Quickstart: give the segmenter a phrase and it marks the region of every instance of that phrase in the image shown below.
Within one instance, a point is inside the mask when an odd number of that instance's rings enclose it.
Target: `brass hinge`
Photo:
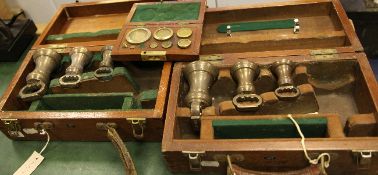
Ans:
[[[144,138],[144,129],[146,126],[146,118],[128,118],[127,121],[131,124],[133,132],[134,139],[135,138],[139,140]]]
[[[68,45],[66,44],[51,44],[47,46],[47,48],[52,49],[54,49],[56,52],[61,53],[65,51],[68,47]]]
[[[182,151],[183,154],[188,157],[188,161],[190,170],[193,171],[201,171],[202,167],[201,162],[202,162],[202,158],[200,157],[204,156],[205,152],[206,151]]]
[[[24,137],[24,136],[21,131],[21,126],[18,120],[16,119],[1,119],[1,120],[4,124],[6,129],[7,129],[8,132],[11,137]]]
[[[190,22],[178,22],[177,24],[181,26],[186,25],[190,24],[188,23]]]
[[[335,49],[319,49],[317,50],[312,50],[311,49],[310,54],[314,59],[319,60],[331,60],[336,59],[338,55],[338,51]]]
[[[356,164],[358,168],[359,169],[363,170],[370,169],[372,164],[373,158],[373,156],[377,156],[378,154],[378,150],[353,150],[352,152],[356,160]]]
[[[47,48],[54,49],[63,49],[67,48],[67,44],[51,44],[47,46]]]
[[[141,54],[142,61],[166,61],[166,51],[142,51]]]
[[[219,55],[201,55],[199,58],[199,60],[204,61],[222,61],[223,59],[223,57]]]

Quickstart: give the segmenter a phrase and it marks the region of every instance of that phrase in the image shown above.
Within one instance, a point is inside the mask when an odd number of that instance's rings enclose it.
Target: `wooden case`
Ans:
[[[196,0],[192,1],[163,2],[162,5],[172,5],[199,4],[198,11],[194,10],[190,10],[190,6],[178,8],[181,10],[187,9],[188,13],[192,12],[193,13],[198,12],[198,16],[194,19],[184,19],[180,20],[176,19],[172,19],[159,21],[133,21],[134,17],[137,13],[137,8],[149,5],[159,5],[161,2],[149,3],[136,3],[131,10],[126,23],[118,37],[113,53],[115,60],[124,61],[136,61],[140,60],[145,61],[182,61],[193,60],[199,57],[200,47],[204,14],[206,7],[206,1],[202,0]],[[127,40],[127,35],[135,29],[144,28],[151,31],[151,37],[145,42],[138,44],[130,44]],[[154,32],[162,28],[168,28],[173,30],[173,36],[169,39],[160,41],[160,40],[154,38]],[[190,28],[192,32],[191,36],[180,38],[177,31],[182,28]],[[186,48],[180,48],[178,44],[180,39],[187,39],[191,41],[191,44]],[[168,41],[172,43],[169,48],[165,48],[162,43]],[[155,48],[149,46],[152,44],[157,44]],[[174,15],[179,16],[179,13]]]
[[[314,159],[323,152],[329,153],[331,157],[330,166],[325,170],[330,174],[373,174],[377,172],[378,130],[377,120],[378,114],[378,85],[361,46],[339,1],[335,0],[319,0],[315,1],[294,1],[248,6],[207,9],[206,13],[202,38],[200,59],[211,63],[219,69],[219,77],[210,90],[212,105],[202,109],[201,124],[199,133],[194,130],[191,124],[190,108],[184,103],[185,96],[189,90],[188,84],[183,75],[183,70],[188,63],[175,63],[172,74],[162,147],[162,151],[169,167],[174,172],[216,172],[224,174],[229,170],[228,155],[236,174],[274,174],[278,172],[285,174],[309,174],[314,170],[304,155],[299,136],[280,138],[280,136],[262,137],[235,138],[220,136],[220,132],[214,123],[229,121],[247,122],[259,120],[284,120],[290,113],[295,120],[316,118],[328,121],[325,129],[320,136],[307,137],[305,143],[310,157]],[[231,101],[237,87],[230,75],[230,67],[240,60],[246,60],[260,64],[260,73],[255,83],[257,93],[268,103],[255,113],[251,112],[237,112]],[[272,76],[270,69],[272,63],[286,58],[297,64],[294,74],[294,81],[303,94],[298,98],[299,102],[282,102],[272,93],[277,85],[264,83],[266,77]],[[299,34],[294,34],[288,29],[280,29],[233,33],[232,38],[215,32],[216,26],[222,23],[245,21],[280,19],[295,17],[299,19],[301,27]],[[247,134],[252,131],[232,128],[226,131]],[[276,83],[273,75],[271,83]],[[314,108],[306,104],[315,104]],[[292,131],[297,132],[292,124]],[[274,132],[274,126],[269,128]]]
[[[139,62],[128,63],[114,62],[116,72],[117,67],[126,68],[127,75],[125,77],[132,78],[138,85],[139,91],[132,93],[129,87],[131,81],[125,81],[124,76],[113,77],[112,81],[101,82],[98,80],[83,81],[91,74],[82,73],[83,79],[78,89],[73,89],[51,88],[54,81],[52,80],[50,84],[50,91],[44,98],[51,94],[58,96],[55,101],[49,102],[47,97],[45,101],[35,102],[25,102],[18,98],[18,94],[20,90],[26,83],[26,76],[34,69],[35,65],[32,56],[34,51],[30,51],[27,55],[5,92],[1,100],[0,105],[1,112],[0,117],[1,130],[11,139],[18,140],[44,140],[45,136],[41,135],[36,132],[42,128],[48,128],[52,140],[107,141],[106,130],[102,130],[101,125],[106,124],[116,125],[117,130],[123,139],[130,140],[136,139],[147,141],[161,141],[164,122],[162,117],[165,111],[166,99],[172,64],[170,62],[138,63]],[[116,101],[123,107],[110,106],[106,103],[113,105],[112,98],[105,98],[106,97],[122,93],[133,98],[140,97],[142,92],[147,92],[153,88],[155,96],[148,103],[142,104],[142,109],[136,108],[124,109],[123,105],[126,101]],[[63,74],[65,69],[69,64],[62,63],[61,67],[52,74],[52,79],[58,78]],[[94,56],[90,65],[85,68],[85,72],[90,72],[95,70],[98,66],[99,60],[95,60]],[[84,94],[94,98],[81,99],[75,98],[79,94]],[[100,96],[105,97],[96,103],[91,100]],[[92,103],[95,103],[96,107],[82,107]],[[96,55],[102,55],[98,53],[93,53]],[[66,58],[67,54],[62,53]],[[69,107],[61,107],[65,105]]]
[[[103,46],[108,45],[114,45],[119,33],[126,22],[126,19],[134,3],[141,2],[150,2],[155,0],[112,0],[114,1],[100,2],[85,2],[65,4],[60,7],[49,23],[46,28],[34,44],[33,49],[44,48],[66,48],[78,46],[83,46],[87,47],[92,51],[100,51]]]

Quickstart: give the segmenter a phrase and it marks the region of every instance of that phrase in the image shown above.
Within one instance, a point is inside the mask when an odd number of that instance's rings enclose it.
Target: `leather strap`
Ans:
[[[290,171],[284,172],[266,172],[258,171],[248,170],[232,164],[232,172],[229,166],[226,173],[229,175],[321,175],[321,173],[319,167],[315,165],[312,165],[303,169],[299,170]]]
[[[118,151],[124,165],[126,175],[137,175],[137,171],[136,170],[132,159],[130,154],[127,149],[126,146],[115,129],[111,127],[107,127],[107,136],[111,141]]]

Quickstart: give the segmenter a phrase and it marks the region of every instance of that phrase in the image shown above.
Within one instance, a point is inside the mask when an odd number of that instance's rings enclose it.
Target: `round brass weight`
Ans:
[[[187,39],[180,39],[177,44],[178,44],[179,47],[183,49],[184,49],[188,48],[191,44],[191,40]]]
[[[151,35],[151,31],[149,29],[145,28],[135,28],[131,30],[126,34],[126,39],[128,43],[135,44],[140,44],[145,42],[150,39]]]
[[[158,47],[158,44],[155,42],[151,42],[149,46],[149,47],[153,49]]]
[[[170,39],[173,35],[174,34],[172,29],[171,28],[161,27],[163,28],[158,28],[154,33],[154,35],[153,35],[156,40],[160,41],[164,41]]]
[[[179,28],[181,29],[177,30],[177,36],[180,38],[187,38],[191,36],[193,32],[192,29],[188,28]]]
[[[170,41],[165,41],[161,43],[162,47],[166,49],[170,48],[171,46],[172,48],[172,42]]]

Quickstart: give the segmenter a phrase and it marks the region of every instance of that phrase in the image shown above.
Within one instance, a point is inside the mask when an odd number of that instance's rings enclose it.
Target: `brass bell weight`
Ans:
[[[217,78],[219,73],[219,70],[211,64],[205,61],[195,61],[190,63],[185,67],[183,71],[185,79],[188,81],[190,88],[188,93],[185,98],[185,103],[191,110],[191,119],[196,120],[194,127],[199,127],[199,121],[198,121],[200,117],[202,112],[202,108],[212,105],[212,99],[210,95],[209,96],[209,91],[211,87]]]
[[[275,91],[275,95],[281,100],[294,100],[298,97],[300,96],[300,91],[294,84],[294,82],[292,76],[293,71],[295,67],[294,63],[292,61],[285,59],[280,60],[274,63],[273,64],[271,68],[273,73],[276,75],[277,79],[278,87]]]
[[[61,55],[52,49],[48,49],[42,48],[35,51],[33,55],[33,59],[35,64],[35,68],[32,72],[27,75],[26,80],[27,84],[21,89],[19,93],[19,97],[24,101],[31,101],[36,100],[42,97],[46,93],[48,84],[50,80],[50,75],[55,68],[60,64],[61,59]]]
[[[107,46],[103,47],[101,51],[103,60],[100,63],[99,67],[94,73],[95,77],[101,81],[108,81],[112,79],[113,67],[113,63],[111,55],[113,47],[113,46],[108,45],[110,46]]]
[[[59,78],[59,85],[65,88],[76,88],[78,87],[82,77],[81,76],[82,73],[85,65],[87,65],[91,60],[92,56],[92,52],[88,51],[88,49],[84,47],[77,47],[73,48],[70,54],[71,60],[71,64],[65,71],[66,74]]]
[[[233,79],[237,84],[237,87],[236,94],[233,99],[233,103],[235,107],[238,111],[254,111],[258,110],[263,103],[263,99],[258,95],[256,93],[256,89],[253,82],[259,74],[260,70],[258,65],[252,62],[251,62],[244,60],[238,62],[231,67],[230,73]]]

